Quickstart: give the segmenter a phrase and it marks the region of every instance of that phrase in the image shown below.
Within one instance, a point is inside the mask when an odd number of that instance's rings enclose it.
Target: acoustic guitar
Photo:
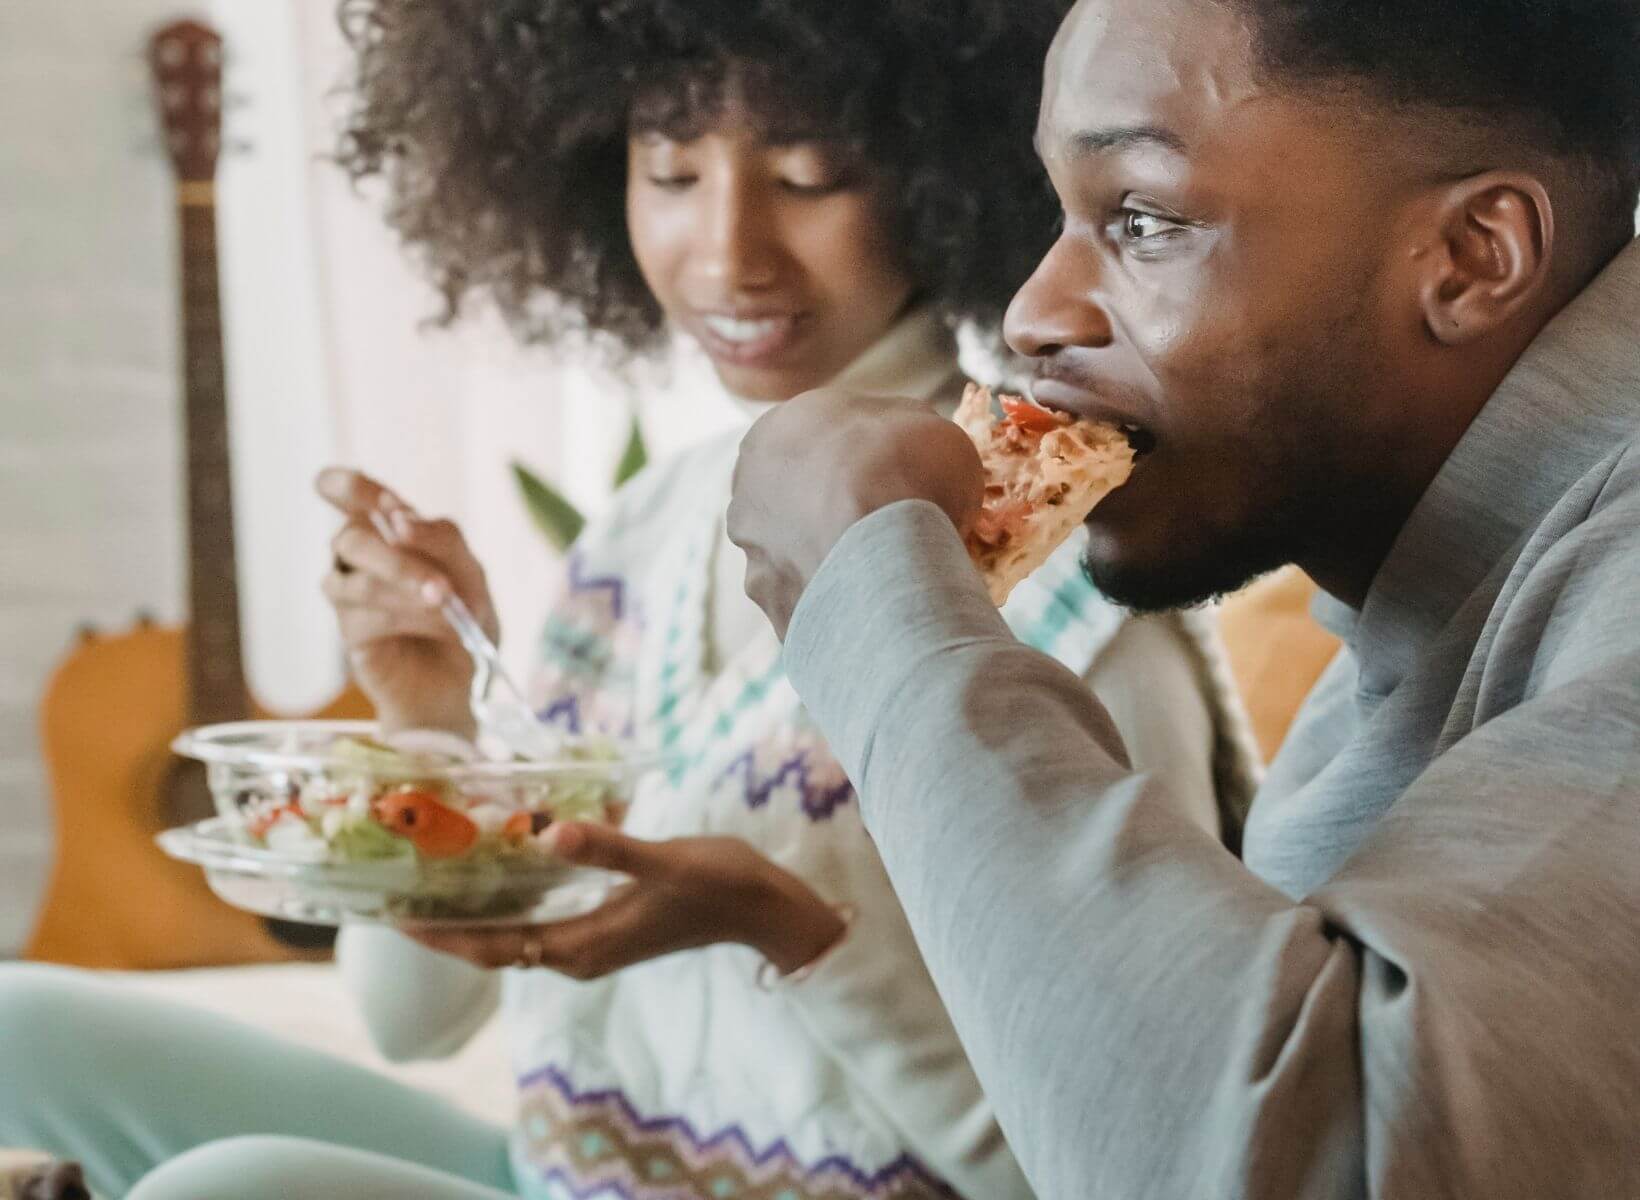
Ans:
[[[328,944],[327,932],[271,923],[228,906],[210,892],[199,869],[165,858],[153,841],[157,832],[213,814],[201,765],[173,758],[168,743],[186,727],[261,715],[250,699],[242,664],[217,255],[214,181],[221,140],[222,41],[213,29],[183,21],[158,30],[148,47],[159,113],[175,178],[181,273],[190,619],[185,628],[162,628],[145,621],[119,636],[84,635],[50,680],[41,708],[42,737],[53,790],[56,854],[43,908],[25,954],[32,958],[97,968],[168,968],[320,957]],[[319,717],[368,717],[369,703],[351,688]]]

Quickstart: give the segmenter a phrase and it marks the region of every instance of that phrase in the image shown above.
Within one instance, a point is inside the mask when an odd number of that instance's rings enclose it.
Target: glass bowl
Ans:
[[[659,761],[606,742],[566,738],[553,761],[459,761],[460,741],[436,735],[406,735],[385,746],[370,722],[251,720],[187,731],[172,744],[177,754],[203,762],[217,817],[160,834],[159,845],[168,855],[203,867],[210,887],[232,905],[283,919],[324,925],[352,920],[444,924],[521,924],[555,920],[585,910],[607,893],[612,875],[556,860],[541,843],[539,834],[557,820],[621,822],[640,778]]]
[[[170,857],[203,867],[208,885],[222,900],[244,910],[289,921],[329,926],[350,922],[458,926],[535,924],[561,920],[591,910],[607,895],[617,876],[552,860],[476,866],[408,860],[376,863],[307,862],[248,844],[236,823],[220,817],[160,833],[158,843]]]

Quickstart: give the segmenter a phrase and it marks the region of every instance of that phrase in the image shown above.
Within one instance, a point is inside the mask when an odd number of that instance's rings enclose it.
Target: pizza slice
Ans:
[[[1135,456],[1126,436],[1116,427],[1073,418],[1014,396],[1000,396],[1001,418],[997,418],[990,389],[970,384],[954,418],[976,444],[987,476],[982,509],[967,540],[970,553],[986,580],[992,601],[1001,607],[1017,584],[1043,564],[1107,494],[1127,481]]]

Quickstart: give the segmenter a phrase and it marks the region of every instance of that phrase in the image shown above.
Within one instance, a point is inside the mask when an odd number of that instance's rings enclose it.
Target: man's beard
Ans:
[[[1140,564],[1096,560],[1091,551],[1083,557],[1083,573],[1109,600],[1138,612],[1159,612],[1205,604],[1237,591],[1261,575],[1293,562],[1334,561],[1341,547],[1364,546],[1393,515],[1385,513],[1380,464],[1357,422],[1367,403],[1362,390],[1371,373],[1361,366],[1375,357],[1359,334],[1352,309],[1316,331],[1306,346],[1289,348],[1283,362],[1273,363],[1248,390],[1268,398],[1258,425],[1229,436],[1219,453],[1240,463],[1240,479],[1260,501],[1249,507],[1196,498],[1209,508],[1168,544],[1175,553]],[[1212,519],[1236,512],[1244,514],[1233,521]],[[1329,364],[1319,374],[1313,363]],[[1249,405],[1226,406],[1246,411]]]
[[[1082,572],[1102,594],[1116,604],[1139,613],[1157,613],[1207,604],[1239,590],[1258,577],[1304,557],[1304,550],[1323,541],[1334,528],[1325,503],[1304,500],[1296,490],[1288,492],[1280,502],[1261,512],[1258,521],[1228,536],[1214,538],[1200,553],[1174,558],[1156,565],[1132,566],[1097,560],[1089,552],[1082,559]]]

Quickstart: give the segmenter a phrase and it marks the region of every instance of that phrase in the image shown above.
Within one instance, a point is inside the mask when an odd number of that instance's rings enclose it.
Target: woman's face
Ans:
[[[636,132],[630,138],[627,213],[632,246],[645,280],[672,323],[701,342],[728,390],[751,399],[782,400],[827,383],[889,330],[908,303],[914,284],[894,252],[871,177],[841,151],[813,142],[772,143],[733,101],[700,134],[681,141],[656,132]]]

